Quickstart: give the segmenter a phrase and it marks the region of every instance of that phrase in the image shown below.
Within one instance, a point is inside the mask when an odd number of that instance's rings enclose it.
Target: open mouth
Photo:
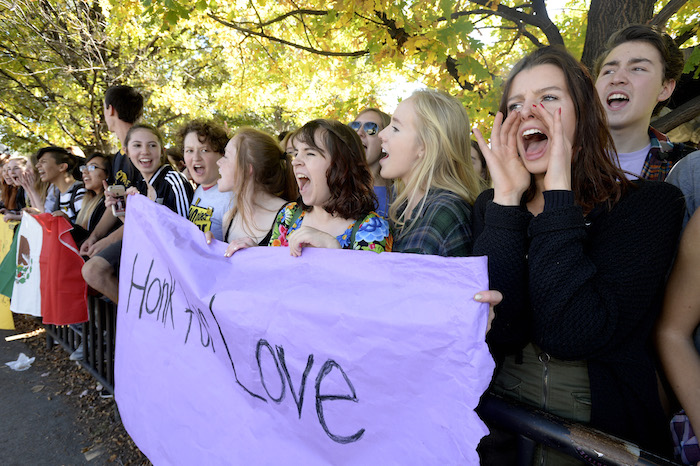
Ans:
[[[384,148],[381,148],[380,154],[381,154],[380,160],[382,160],[388,158],[389,155]]]
[[[299,189],[300,194],[304,192],[308,186],[310,182],[309,178],[306,175],[302,174],[297,174],[296,177]]]
[[[154,162],[152,159],[148,158],[139,158],[138,161],[140,165],[144,168],[150,168],[152,167]]]
[[[615,110],[624,107],[629,100],[628,96],[622,93],[613,93],[608,96],[606,102],[609,108]]]
[[[199,176],[203,176],[205,173],[205,167],[201,165],[194,165],[193,168],[193,174],[195,174]]]
[[[532,128],[525,131],[521,135],[526,158],[536,158],[542,155],[546,149],[548,144],[548,136],[536,128]]]

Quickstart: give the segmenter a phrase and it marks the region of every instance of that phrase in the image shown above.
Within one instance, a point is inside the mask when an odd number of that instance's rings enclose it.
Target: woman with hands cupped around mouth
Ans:
[[[373,190],[372,176],[366,162],[361,140],[354,130],[338,121],[319,119],[307,123],[290,138],[297,153],[292,162],[292,166],[299,190],[300,200],[285,205],[280,209],[273,224],[268,246],[288,246],[292,256],[300,256],[304,247],[366,250],[377,252],[390,251],[392,243],[388,222],[374,212],[376,197]],[[227,254],[259,244],[249,238],[241,238],[230,243]]]
[[[499,364],[492,390],[567,419],[582,422],[632,442],[646,449],[668,455],[669,437],[657,389],[657,380],[649,344],[652,328],[660,312],[666,274],[670,266],[680,231],[684,205],[682,193],[668,184],[645,181],[628,182],[619,166],[604,113],[588,71],[561,47],[543,47],[516,63],[507,81],[488,144],[480,131],[474,131],[487,162],[494,188],[481,194],[474,205],[474,254],[488,255],[490,286],[504,294],[486,340]],[[515,438],[493,428],[494,432],[483,440],[480,449],[484,464],[511,464],[517,458],[499,456],[515,452]],[[537,447],[535,464],[567,464],[574,459],[548,448]]]

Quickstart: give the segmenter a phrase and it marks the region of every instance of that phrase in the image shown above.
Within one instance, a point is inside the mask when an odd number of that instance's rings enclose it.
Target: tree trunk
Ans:
[[[581,62],[592,71],[595,60],[603,50],[608,39],[614,32],[630,24],[645,23],[652,19],[655,0],[591,0],[591,5],[589,9],[585,42]]]

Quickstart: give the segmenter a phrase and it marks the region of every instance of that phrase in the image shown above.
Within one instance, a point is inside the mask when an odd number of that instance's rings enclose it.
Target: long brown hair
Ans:
[[[326,174],[327,182],[330,192],[330,199],[323,207],[328,213],[336,214],[342,218],[353,219],[363,218],[375,209],[376,197],[373,187],[373,178],[366,161],[364,150],[359,135],[349,127],[335,120],[319,119],[307,122],[293,138],[320,151],[320,145],[322,141],[330,160],[330,165]],[[311,206],[307,206],[301,201],[304,210],[310,210]]]
[[[558,67],[563,72],[576,114],[576,125],[573,143],[572,176],[572,190],[577,204],[581,206],[586,213],[591,211],[595,205],[605,202],[611,208],[631,185],[617,163],[617,154],[612,137],[609,131],[605,112],[600,101],[592,79],[585,67],[560,46],[547,46],[539,49],[519,61],[514,67],[505,84],[500,106],[500,110],[504,115],[508,114],[508,100],[513,80],[518,73],[541,65],[548,64]],[[532,200],[536,192],[534,178],[526,195],[526,201]]]
[[[4,177],[3,176],[2,185],[2,194],[1,199],[3,204],[6,209],[11,210],[17,210],[17,204],[16,200],[18,191],[18,187],[14,185],[9,185],[5,183]],[[18,157],[11,157],[2,165],[2,170],[7,170],[7,166],[11,160],[18,160]],[[26,159],[24,159],[24,163],[26,164]]]
[[[232,138],[236,147],[236,164],[237,176],[242,180],[233,191],[232,200],[232,209],[226,214],[226,221],[230,222],[236,215],[240,214],[244,230],[249,233],[252,231],[253,223],[250,203],[244,201],[251,186],[255,189],[260,189],[268,193],[286,200],[296,199],[298,195],[297,186],[291,164],[291,158],[280,147],[279,143],[272,135],[250,127],[241,127],[234,134]],[[252,167],[252,176],[246,175]]]

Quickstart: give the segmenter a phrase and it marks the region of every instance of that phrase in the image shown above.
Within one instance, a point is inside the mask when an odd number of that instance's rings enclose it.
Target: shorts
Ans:
[[[104,249],[98,253],[96,255],[104,259],[113,267],[115,275],[119,275],[120,262],[122,247],[122,240],[120,240],[108,246]]]

